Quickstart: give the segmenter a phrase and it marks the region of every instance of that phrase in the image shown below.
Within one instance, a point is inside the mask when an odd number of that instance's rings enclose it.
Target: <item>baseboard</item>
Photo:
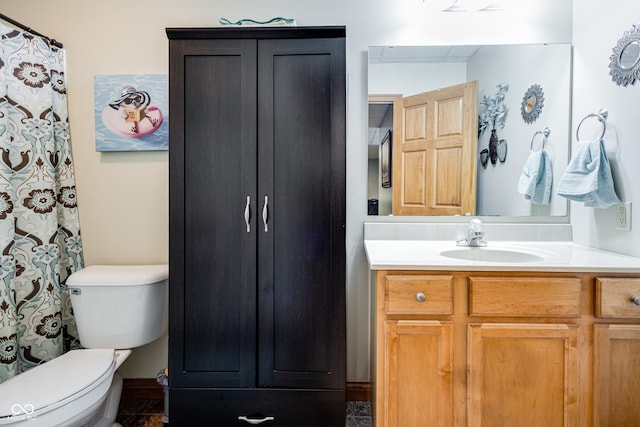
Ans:
[[[122,399],[130,400],[141,399],[160,400],[164,399],[164,392],[161,385],[157,382],[155,378],[123,378],[123,384]]]
[[[368,382],[348,382],[346,388],[346,401],[371,401],[371,384]]]
[[[122,398],[127,400],[142,399],[164,399],[164,393],[161,385],[157,382],[155,378],[125,378],[123,381],[123,387]],[[348,382],[346,386],[346,401],[371,401],[371,385],[367,382]]]

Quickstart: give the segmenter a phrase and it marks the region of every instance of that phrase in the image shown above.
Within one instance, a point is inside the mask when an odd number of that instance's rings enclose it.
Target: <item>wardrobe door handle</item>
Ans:
[[[268,223],[267,225],[268,219],[268,196],[265,196],[264,200],[264,204],[262,212],[262,217],[264,225],[264,233],[268,232]]]
[[[250,196],[247,196],[245,209],[244,210],[244,216],[246,227],[246,232],[250,234]]]
[[[239,416],[238,419],[246,422],[253,425],[257,425],[268,421],[274,421],[275,419],[274,417],[270,416],[264,417],[259,419],[257,418],[248,418],[245,416]]]

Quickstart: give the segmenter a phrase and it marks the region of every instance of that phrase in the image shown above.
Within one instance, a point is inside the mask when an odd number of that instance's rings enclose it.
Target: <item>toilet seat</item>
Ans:
[[[19,420],[42,419],[46,414],[74,401],[80,404],[89,406],[102,399],[109,389],[116,364],[113,349],[81,349],[68,352],[44,364],[16,376],[0,384],[0,425],[12,424]]]

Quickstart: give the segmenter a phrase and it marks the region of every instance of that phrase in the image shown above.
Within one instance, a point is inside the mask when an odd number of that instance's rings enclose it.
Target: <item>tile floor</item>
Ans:
[[[164,412],[164,400],[156,399],[122,399],[120,403],[118,415],[116,421],[124,427],[164,427],[162,420]]]
[[[156,399],[122,399],[120,406],[117,421],[124,427],[163,427],[162,419],[164,408],[164,401]],[[358,401],[356,402],[347,402],[347,409],[345,427],[372,427],[371,414],[371,407],[369,402]]]
[[[370,402],[364,401],[355,401],[351,402],[347,402],[346,421],[346,427],[372,427],[371,412],[371,407]]]

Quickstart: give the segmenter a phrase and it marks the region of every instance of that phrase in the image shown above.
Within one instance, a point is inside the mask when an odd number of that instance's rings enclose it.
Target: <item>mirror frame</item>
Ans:
[[[541,86],[537,84],[534,84],[529,87],[525,93],[521,106],[521,111],[522,117],[525,122],[530,124],[536,121],[541,113],[544,105],[544,93]],[[535,101],[532,106],[529,101],[532,97]]]
[[[640,46],[640,26],[633,25],[631,29],[625,32],[622,37],[618,40],[616,45],[613,47],[609,65],[611,77],[613,82],[620,86],[634,85],[636,81],[640,79],[640,48],[632,65],[627,67],[622,65],[621,59],[626,49],[633,44]]]

